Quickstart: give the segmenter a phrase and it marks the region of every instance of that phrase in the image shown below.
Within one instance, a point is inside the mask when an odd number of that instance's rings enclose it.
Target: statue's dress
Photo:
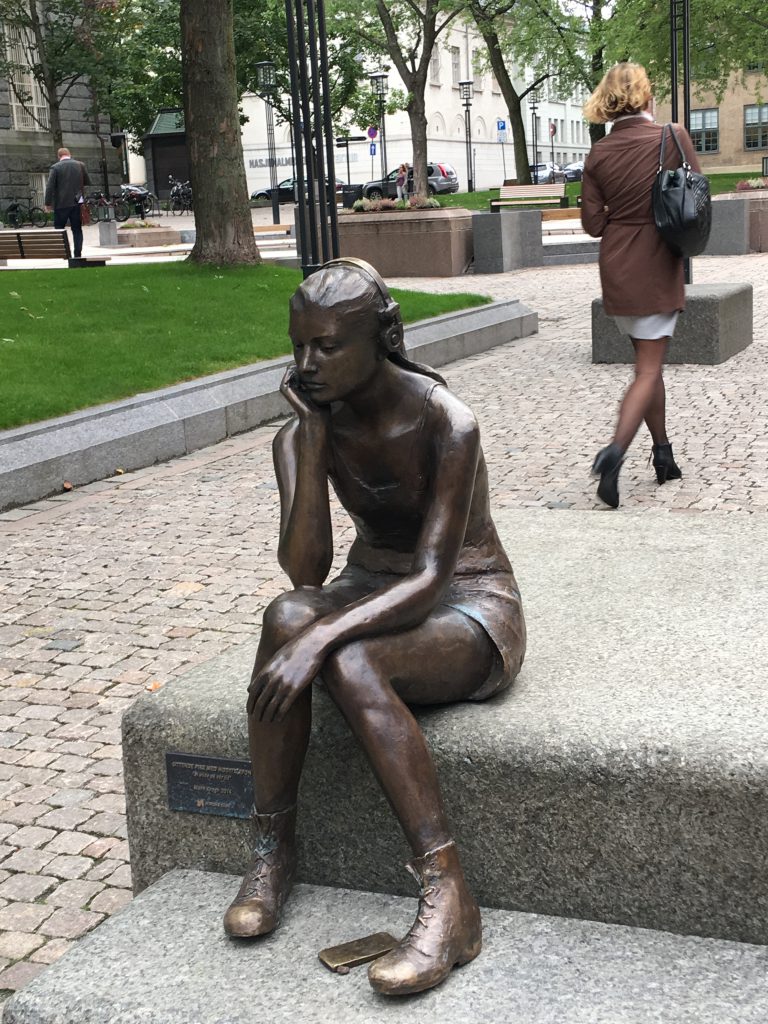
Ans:
[[[412,431],[397,442],[410,446],[407,460],[398,459],[397,474],[392,472],[385,456],[374,470],[363,458],[358,469],[347,445],[341,458],[331,433],[332,465],[328,475],[341,504],[350,515],[356,527],[356,537],[350,549],[346,565],[339,576],[323,588],[339,608],[392,584],[412,571],[412,561],[424,514],[430,505],[429,446],[421,441],[425,417],[433,391],[442,385],[435,383],[427,391],[420,419]],[[490,514],[486,465],[481,451],[478,461],[467,527],[452,578],[437,607],[455,608],[483,627],[498,653],[490,674],[470,699],[482,700],[507,688],[518,674],[525,656],[526,630],[519,590],[509,561],[503,549]]]

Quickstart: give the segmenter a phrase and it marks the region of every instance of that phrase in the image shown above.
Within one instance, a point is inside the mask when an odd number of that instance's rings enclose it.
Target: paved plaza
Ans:
[[[0,516],[0,996],[22,986],[132,897],[121,769],[120,720],[138,693],[160,689],[172,678],[234,646],[254,646],[262,608],[288,585],[276,562],[279,503],[271,462],[273,423],[170,463],[116,476]],[[499,298],[517,298],[539,312],[540,333],[445,368],[450,386],[475,409],[481,424],[495,508],[540,507],[543,514],[565,516],[571,508],[620,517],[624,510],[654,509],[692,517],[722,512],[743,517],[768,514],[768,253],[742,257],[696,259],[693,270],[697,282],[748,282],[754,286],[755,344],[720,367],[678,366],[666,370],[669,430],[685,479],[658,488],[648,458],[651,444],[644,435],[631,447],[621,479],[622,508],[613,513],[597,503],[589,470],[594,453],[610,439],[618,398],[632,370],[628,367],[590,364],[590,305],[599,290],[596,264],[531,269],[514,274],[451,279],[397,280],[397,286],[436,291],[477,291]],[[350,527],[337,510],[337,538],[349,539]]]

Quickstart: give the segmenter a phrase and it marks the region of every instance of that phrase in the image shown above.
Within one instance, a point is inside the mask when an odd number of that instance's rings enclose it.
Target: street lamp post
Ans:
[[[538,158],[537,147],[538,143],[537,136],[537,115],[539,99],[537,91],[530,92],[529,105],[532,121],[532,156],[531,169],[533,172],[533,184],[537,183],[536,166],[538,162]]]
[[[678,37],[682,34],[683,98],[683,126],[690,133],[691,92],[690,85],[690,9],[689,0],[670,0],[671,66],[671,120],[677,123],[679,106],[678,87]],[[685,283],[690,284],[692,280],[691,260],[686,258],[684,262]]]
[[[267,134],[267,148],[270,177],[270,190],[273,220],[274,224],[280,224],[279,199],[277,185],[276,156],[273,107],[272,103],[277,88],[276,71],[274,63],[270,61],[262,61],[255,64],[256,74],[257,90],[265,105]]]
[[[377,96],[379,105],[379,124],[381,136],[380,143],[381,167],[382,179],[386,178],[387,170],[386,140],[385,125],[385,103],[388,90],[388,75],[384,70],[372,73],[370,79],[371,86],[375,95]]]
[[[470,112],[473,96],[473,81],[470,79],[459,81],[459,94],[464,107],[465,117],[465,135],[467,162],[468,188],[468,192],[474,192],[474,186],[472,160]]]

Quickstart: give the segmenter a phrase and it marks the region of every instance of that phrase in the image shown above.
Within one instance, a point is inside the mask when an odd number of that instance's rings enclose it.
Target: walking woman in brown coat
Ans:
[[[663,126],[654,123],[652,90],[643,66],[622,62],[609,70],[584,107],[585,116],[591,123],[612,123],[612,131],[594,145],[585,163],[582,187],[582,223],[588,234],[602,237],[599,261],[604,310],[631,339],[635,352],[635,377],[623,397],[613,439],[594,459],[593,473],[600,476],[597,494],[609,507],[619,507],[618,478],[625,453],[644,419],[653,440],[653,462],[659,484],[682,477],[665,430],[665,391],[662,368],[679,312],[685,307],[683,260],[670,250],[655,227],[650,194],[656,174]],[[700,170],[692,143],[682,125],[673,127],[692,169]],[[680,164],[676,145],[666,147],[665,167],[674,168]]]

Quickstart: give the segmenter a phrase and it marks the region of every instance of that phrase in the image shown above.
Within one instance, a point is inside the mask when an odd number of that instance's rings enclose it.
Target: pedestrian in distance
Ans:
[[[615,432],[610,444],[598,452],[591,471],[600,478],[597,496],[613,509],[619,506],[618,480],[625,453],[644,420],[651,434],[653,463],[659,485],[682,477],[667,436],[665,412],[666,399],[662,368],[679,313],[685,308],[684,261],[670,249],[655,226],[651,196],[658,169],[663,126],[655,123],[652,89],[644,67],[623,61],[608,71],[583,108],[586,119],[592,123],[611,123],[612,131],[594,145],[585,162],[582,185],[582,225],[590,235],[601,238],[599,266],[605,314],[613,316],[621,332],[630,336],[635,353],[635,377],[622,398]],[[700,170],[691,139],[682,125],[672,126],[693,170]],[[668,145],[663,166],[671,170],[679,165],[677,146]]]
[[[396,179],[397,200],[405,200],[407,197],[407,177],[408,171],[406,163],[402,163],[399,167]]]
[[[63,147],[58,150],[58,162],[51,167],[45,193],[45,208],[47,212],[53,211],[55,228],[63,229],[69,224],[72,232],[73,240],[73,249],[75,258],[81,258],[83,241],[82,220],[83,191],[85,184],[90,186],[91,182],[84,164],[73,159],[69,150]]]

